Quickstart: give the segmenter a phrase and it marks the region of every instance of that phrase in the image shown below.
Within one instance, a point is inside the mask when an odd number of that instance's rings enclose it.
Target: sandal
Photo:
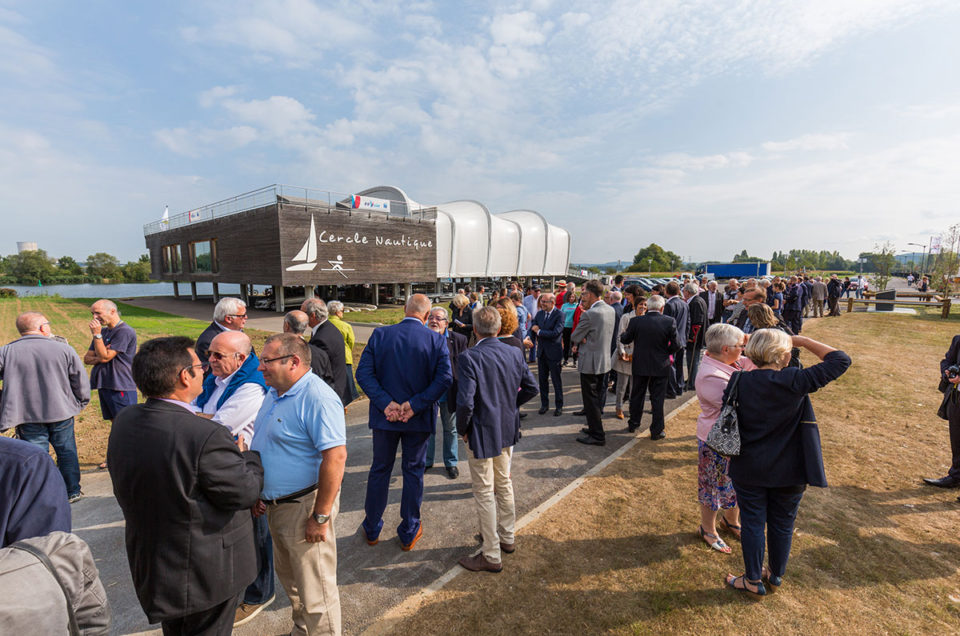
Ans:
[[[723,527],[731,532],[739,539],[741,538],[741,526],[730,523],[723,515],[719,515],[720,521]]]
[[[767,594],[762,581],[750,581],[745,578],[745,575],[735,576],[729,573],[725,578],[726,585],[738,591],[743,592],[755,598],[760,598]],[[746,587],[747,584],[754,585],[757,589],[755,592]],[[741,581],[741,585],[737,585],[737,581]]]
[[[779,588],[782,584],[782,577],[778,576],[773,576],[770,570],[764,565],[761,572],[761,580],[769,584],[774,588]]]
[[[712,549],[725,554],[731,554],[731,548],[724,543],[717,534],[706,533],[701,524],[699,528],[699,535]],[[712,538],[714,541],[710,542]]]

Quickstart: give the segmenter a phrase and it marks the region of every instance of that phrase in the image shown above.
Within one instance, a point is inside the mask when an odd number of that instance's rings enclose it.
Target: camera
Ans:
[[[946,375],[948,379],[953,379],[960,376],[960,365],[954,364],[946,369]]]

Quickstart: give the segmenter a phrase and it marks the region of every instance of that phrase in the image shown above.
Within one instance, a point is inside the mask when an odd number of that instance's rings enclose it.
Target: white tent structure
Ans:
[[[549,224],[540,213],[530,210],[515,210],[494,215],[481,203],[471,200],[459,200],[436,205],[422,205],[410,199],[402,189],[394,186],[379,186],[362,191],[358,195],[390,200],[390,215],[414,216],[435,211],[437,240],[437,278],[459,278],[551,276],[563,276],[567,274],[570,255],[571,237],[565,229]]]

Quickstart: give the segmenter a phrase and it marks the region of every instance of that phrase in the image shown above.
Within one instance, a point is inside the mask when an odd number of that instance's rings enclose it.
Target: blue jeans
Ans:
[[[74,417],[63,421],[50,423],[34,423],[22,424],[17,427],[18,436],[23,440],[42,448],[45,453],[49,451],[48,445],[52,445],[56,455],[57,466],[64,480],[68,496],[80,494],[80,471],[74,431]]]
[[[448,402],[444,401],[438,403],[443,439],[443,459],[445,467],[452,467],[458,464],[458,443],[456,425],[456,414],[448,409]],[[434,461],[436,430],[430,433],[426,454],[426,467],[433,466]]]
[[[258,573],[256,579],[247,587],[243,597],[244,604],[258,605],[264,603],[274,596],[273,542],[269,530],[267,514],[265,514],[253,518],[254,543],[258,558]]]
[[[746,486],[733,482],[741,517],[741,540],[746,578],[755,581],[761,579],[761,570],[764,557],[765,529],[766,527],[766,542],[769,550],[768,563],[772,575],[782,577],[785,571],[791,547],[795,520],[806,485],[776,488],[768,488],[757,486]]]

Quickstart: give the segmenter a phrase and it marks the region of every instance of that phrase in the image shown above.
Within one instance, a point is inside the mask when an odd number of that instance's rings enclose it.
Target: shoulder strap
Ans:
[[[743,372],[742,371],[738,371],[733,374],[729,383],[729,391],[727,398],[724,402],[724,406],[730,405],[731,406],[738,407],[738,381]]]
[[[39,560],[48,570],[61,588],[67,608],[69,624],[69,632],[71,636],[79,636],[80,632],[74,610],[73,604],[68,590],[46,554],[33,546],[21,541],[10,545],[9,547],[21,550],[31,554]]]

